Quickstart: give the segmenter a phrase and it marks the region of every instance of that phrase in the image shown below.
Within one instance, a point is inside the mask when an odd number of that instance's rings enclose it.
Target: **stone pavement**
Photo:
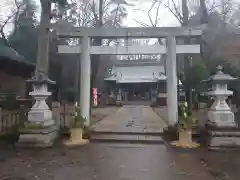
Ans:
[[[90,113],[92,113],[91,118],[91,124],[94,124],[106,117],[111,115],[115,113],[119,108],[120,107],[112,106],[106,106],[108,107],[104,107],[92,108],[92,112]]]
[[[125,133],[162,133],[164,129],[167,125],[164,120],[160,117],[153,111],[151,107],[147,106],[135,105],[126,105],[119,109],[116,113],[106,117],[92,127],[93,131],[98,132],[104,132]]]
[[[156,113],[166,122],[168,118],[168,115],[167,110],[168,110],[166,106],[163,106],[159,107],[155,107],[153,108]]]
[[[98,123],[93,126],[92,128],[91,141],[106,142],[116,142],[146,143],[150,143],[155,144],[164,143],[164,140],[162,138],[163,130],[166,126],[166,123],[153,111],[151,107],[147,106],[139,105],[126,105],[121,108],[114,114],[105,118]]]

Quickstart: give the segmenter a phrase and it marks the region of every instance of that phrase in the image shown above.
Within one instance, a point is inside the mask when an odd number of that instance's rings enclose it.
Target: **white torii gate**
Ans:
[[[90,54],[152,54],[167,54],[166,68],[167,80],[167,91],[168,117],[169,125],[173,125],[177,122],[178,116],[177,84],[176,59],[176,54],[184,54],[189,53],[193,54],[200,53],[200,45],[176,45],[176,37],[180,37],[183,36],[188,37],[192,37],[201,36],[204,28],[204,26],[199,26],[197,27],[169,27],[155,28],[151,27],[147,28],[141,28],[137,27],[131,28],[87,28],[83,27],[79,28],[73,28],[67,32],[61,32],[61,28],[57,35],[60,38],[81,38],[81,44],[76,46],[60,45],[58,47],[58,52],[60,53],[81,54],[81,79],[80,100],[81,116],[87,120],[86,125],[90,124],[89,112],[90,106],[90,85],[91,65]],[[91,46],[90,39],[95,37],[108,38],[152,38],[167,38],[167,45],[165,45],[130,46],[126,48],[126,46],[113,47],[109,46],[105,47],[101,46]]]

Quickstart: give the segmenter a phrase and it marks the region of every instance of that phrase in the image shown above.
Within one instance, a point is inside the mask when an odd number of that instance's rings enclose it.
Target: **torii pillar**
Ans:
[[[177,79],[176,60],[176,41],[175,36],[168,36],[167,39],[167,60],[166,65],[167,83],[167,98],[168,116],[168,122],[170,126],[176,124],[178,120],[178,107],[177,88],[177,83],[178,77]]]
[[[90,49],[91,47],[90,42],[90,38],[87,36],[83,36],[81,39],[81,46],[82,52],[80,57],[81,57],[80,61],[81,67],[81,71],[80,90],[80,115],[86,120],[84,124],[87,126],[91,125],[90,124],[90,102],[91,84],[91,68]]]

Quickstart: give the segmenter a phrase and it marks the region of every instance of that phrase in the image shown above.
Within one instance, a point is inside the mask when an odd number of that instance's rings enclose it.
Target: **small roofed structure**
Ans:
[[[18,96],[25,97],[27,94],[27,92],[25,80],[30,77],[35,68],[35,65],[31,63],[24,59],[24,57],[22,56],[13,49],[7,45],[6,45],[2,39],[0,39],[0,93],[1,97],[5,96],[6,94],[13,93],[17,95]]]

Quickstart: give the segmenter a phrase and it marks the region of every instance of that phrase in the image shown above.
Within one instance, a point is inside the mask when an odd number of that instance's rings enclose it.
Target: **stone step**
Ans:
[[[143,132],[139,131],[116,131],[100,130],[91,130],[91,134],[98,135],[103,135],[101,134],[108,135],[140,135],[155,136],[160,136],[164,135],[164,132],[162,131],[154,131],[156,132],[151,131],[147,132],[149,131],[141,131]]]
[[[160,136],[155,136],[157,135],[151,136],[153,135],[137,134],[92,134],[91,137],[90,141],[93,142],[106,142],[113,143],[111,142],[120,143],[131,143],[148,144],[163,144],[164,142],[163,138]]]

